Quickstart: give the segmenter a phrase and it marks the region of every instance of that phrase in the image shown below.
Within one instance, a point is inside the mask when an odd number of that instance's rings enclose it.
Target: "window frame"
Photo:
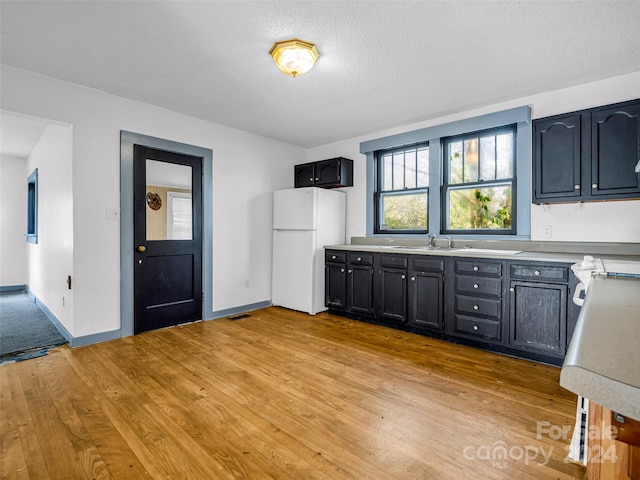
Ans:
[[[26,229],[25,238],[27,243],[38,244],[38,168],[35,168],[33,172],[27,177],[27,208]]]
[[[440,229],[442,234],[451,234],[468,236],[473,234],[488,235],[512,236],[516,234],[518,205],[517,198],[517,167],[518,163],[517,154],[517,125],[513,124],[485,129],[451,136],[441,139],[442,154],[441,158],[443,175],[440,184],[441,196]],[[513,136],[512,143],[513,159],[512,168],[512,177],[489,180],[480,180],[480,173],[478,173],[478,180],[473,182],[455,183],[448,183],[450,163],[448,159],[448,148],[451,143],[462,141],[464,151],[464,141],[477,138],[480,146],[480,138],[489,133],[496,137],[501,134],[511,132]],[[448,193],[453,190],[467,190],[475,187],[480,188],[498,187],[511,184],[511,229],[455,229],[447,228],[449,221],[449,198]],[[481,155],[478,150],[478,172],[481,171],[480,161]]]
[[[382,190],[383,172],[383,157],[397,152],[406,152],[412,150],[416,150],[416,163],[417,161],[417,151],[424,149],[429,151],[428,168],[432,162],[429,150],[429,142],[419,142],[419,143],[381,150],[375,152],[375,169],[374,208],[374,233],[379,234],[387,234],[394,235],[401,234],[405,235],[410,234],[421,234],[426,235],[429,230],[429,221],[428,208],[430,193],[430,186],[431,178],[428,172],[429,182],[426,187],[404,188],[400,190]],[[384,197],[407,195],[418,193],[426,193],[427,197],[427,222],[426,229],[415,230],[399,229],[394,229],[390,230],[381,228],[383,211],[382,210],[382,201]]]
[[[380,137],[373,137],[360,143],[359,152],[366,157],[366,203],[365,232],[366,237],[392,238],[402,236],[387,232],[379,233],[374,232],[375,216],[375,205],[376,167],[375,152],[381,150],[424,142],[429,144],[430,158],[430,179],[442,179],[441,162],[442,153],[441,139],[466,133],[516,124],[516,170],[514,176],[517,182],[517,211],[514,216],[515,234],[509,236],[508,240],[531,240],[532,147],[531,108],[527,104],[503,110],[498,110],[480,115],[466,117],[445,123],[426,122],[428,126]],[[429,234],[441,235],[440,227],[441,221],[441,190],[432,188],[436,184],[432,183],[429,198]],[[477,240],[506,239],[504,235],[470,233],[450,235],[455,240],[473,239]],[[418,235],[406,234],[407,237],[423,237]]]

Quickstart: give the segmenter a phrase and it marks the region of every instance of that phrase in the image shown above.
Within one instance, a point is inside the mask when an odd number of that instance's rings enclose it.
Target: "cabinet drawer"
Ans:
[[[474,297],[470,297],[462,295],[455,295],[455,311],[461,313],[468,313],[473,315],[477,315],[496,318],[497,319],[501,319],[501,313],[502,301],[497,299],[493,299]]]
[[[325,254],[325,262],[341,263],[345,263],[346,261],[346,252],[330,251],[326,251]]]
[[[396,255],[380,255],[380,263],[381,267],[402,268],[407,268],[408,264],[408,260],[407,257],[400,256]]]
[[[373,265],[373,255],[368,254],[356,253],[348,253],[347,258],[349,264]]]
[[[457,333],[462,333],[499,341],[501,340],[501,322],[496,320],[468,317],[456,314],[454,324],[454,331]]]
[[[470,260],[455,260],[455,271],[461,273],[481,274],[495,276],[501,276],[502,272],[502,263],[498,262],[486,262]]]
[[[416,272],[427,271],[431,271],[444,272],[444,260],[440,259],[414,257],[416,258],[412,258],[412,270]]]
[[[499,278],[491,278],[476,276],[455,275],[455,286],[456,292],[468,293],[473,294],[489,296],[500,298],[502,295],[502,280]]]
[[[569,267],[561,266],[526,264],[511,264],[510,271],[511,278],[515,278],[531,280],[565,282],[567,282],[569,277]]]

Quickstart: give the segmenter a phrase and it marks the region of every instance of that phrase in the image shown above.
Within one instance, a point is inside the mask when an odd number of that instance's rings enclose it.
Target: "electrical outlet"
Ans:
[[[552,236],[552,226],[550,225],[543,225],[543,237],[546,238],[551,238]]]

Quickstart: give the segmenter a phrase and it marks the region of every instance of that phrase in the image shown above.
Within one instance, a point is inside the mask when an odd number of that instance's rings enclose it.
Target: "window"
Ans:
[[[444,155],[443,170],[443,198],[442,233],[461,233],[472,232],[498,234],[514,234],[513,214],[516,210],[514,203],[515,138],[516,130],[514,126],[447,138],[442,141]]]
[[[180,192],[167,191],[167,239],[178,240],[191,240],[193,236],[192,221],[192,194]]]
[[[28,243],[38,244],[38,169],[36,168],[28,178],[27,181],[27,227],[25,236]]]
[[[427,232],[428,228],[429,165],[429,151],[427,143],[413,146],[377,152],[377,173],[376,204],[377,208],[376,219],[376,232],[412,233]]]
[[[366,236],[419,235],[426,233],[456,237],[487,239],[508,235],[513,239],[529,239],[531,229],[531,152],[532,148],[531,109],[527,105],[363,141],[359,152],[366,155],[367,175]],[[400,171],[401,162],[396,165],[394,154],[403,160],[407,153],[424,149],[427,156],[425,171],[426,185],[395,184],[395,168]],[[412,216],[421,220],[411,222],[407,214],[402,215],[404,221],[395,223],[389,198],[397,196],[409,203],[409,194],[425,193],[420,199],[421,211]],[[389,185],[389,162],[394,176]],[[407,208],[411,212],[419,210]]]

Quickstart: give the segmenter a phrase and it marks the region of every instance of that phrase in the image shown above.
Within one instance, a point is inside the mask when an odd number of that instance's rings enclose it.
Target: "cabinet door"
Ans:
[[[341,171],[340,164],[340,158],[332,159],[316,162],[315,173],[316,186],[320,187],[330,185],[339,185],[341,181],[340,175]]]
[[[325,305],[329,308],[346,309],[347,305],[347,276],[345,264],[333,264],[327,263],[325,271]]]
[[[511,345],[535,352],[541,352],[557,356],[565,355],[567,316],[567,285],[512,281],[510,287],[510,341]]]
[[[533,196],[534,203],[539,203],[555,198],[579,197],[582,191],[581,180],[581,144],[582,116],[578,113],[534,122],[534,143],[533,147],[534,159],[534,191]]]
[[[409,324],[417,327],[424,327],[438,330],[442,330],[444,326],[443,321],[443,275],[439,273],[416,272],[411,274],[409,285],[408,298],[408,320]]]
[[[349,311],[369,315],[373,313],[373,267],[362,265],[349,265],[347,271],[347,306]]]
[[[294,187],[297,188],[306,187],[310,187],[315,185],[315,169],[313,163],[297,165],[294,168]]]
[[[597,109],[592,114],[592,177],[591,194],[595,196],[602,196],[616,194],[625,194],[629,196],[640,195],[640,174],[634,171],[636,165],[640,159],[640,101],[616,107]]]
[[[407,271],[402,269],[384,268],[380,268],[379,297],[379,317],[388,320],[401,323],[406,323],[407,297]]]

